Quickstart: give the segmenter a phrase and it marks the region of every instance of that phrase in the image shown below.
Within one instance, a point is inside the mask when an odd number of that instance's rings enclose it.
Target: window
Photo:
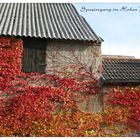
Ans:
[[[46,62],[45,64],[46,57],[46,51],[47,41],[44,39],[27,38],[24,38],[23,41],[23,50],[24,48],[23,52],[22,65],[22,71],[25,72],[39,72],[44,73],[45,71]]]

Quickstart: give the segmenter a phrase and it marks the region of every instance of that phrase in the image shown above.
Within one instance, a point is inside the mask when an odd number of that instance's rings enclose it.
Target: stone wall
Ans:
[[[101,45],[99,44],[95,44],[91,42],[69,41],[71,40],[68,41],[50,40],[47,45],[46,52],[46,60],[47,68],[50,68],[59,69],[67,66],[73,64],[75,65],[80,64],[84,65],[87,68],[91,70],[89,71],[95,72],[99,72],[101,63]]]
[[[62,71],[64,67],[66,67],[72,64],[74,65],[81,64],[90,71],[93,72],[94,72],[99,76],[100,69],[101,63],[101,44],[96,44],[92,42],[88,42],[72,41],[58,41],[52,40],[48,42],[46,50],[46,62],[47,66],[46,70],[50,68],[52,68],[57,71]],[[102,100],[102,93],[98,95],[91,95],[84,97],[84,101],[80,104],[81,109],[86,112],[97,112],[102,111],[103,104]]]

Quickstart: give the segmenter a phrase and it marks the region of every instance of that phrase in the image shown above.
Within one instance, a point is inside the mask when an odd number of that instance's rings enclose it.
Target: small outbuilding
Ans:
[[[0,37],[15,37],[19,38],[23,40],[22,70],[25,72],[37,72],[46,73],[48,69],[61,70],[65,67],[72,65],[76,65],[81,64],[91,71],[96,73],[98,75],[100,72],[100,66],[102,62],[101,59],[101,44],[103,40],[96,34],[84,18],[81,16],[73,5],[68,3],[0,3]],[[83,109],[87,111],[98,111],[102,110],[102,102],[99,97],[90,96],[88,100],[83,103]],[[88,107],[90,104],[90,110]]]
[[[103,55],[102,58],[102,68],[103,92],[104,93],[103,100],[104,106],[106,105],[105,102],[108,98],[108,97],[107,93],[114,88],[123,88],[128,86],[129,87],[135,87],[140,86],[140,59],[137,59],[133,56],[127,56]],[[140,136],[140,132],[138,131],[132,133],[133,136]]]

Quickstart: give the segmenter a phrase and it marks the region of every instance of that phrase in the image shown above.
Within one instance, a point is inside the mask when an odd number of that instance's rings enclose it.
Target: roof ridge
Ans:
[[[136,58],[111,58],[107,57],[109,58],[101,58],[104,60],[129,60],[140,61],[140,59]]]
[[[107,60],[136,60],[140,61],[140,59],[138,58],[133,57],[135,56],[131,56],[119,55],[102,55],[102,57],[101,55],[102,59]]]

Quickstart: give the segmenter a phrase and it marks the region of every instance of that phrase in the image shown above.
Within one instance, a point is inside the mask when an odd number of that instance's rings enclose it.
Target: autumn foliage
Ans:
[[[139,87],[133,88],[126,87],[125,89],[121,89],[115,90],[114,91],[110,93],[110,97],[108,101],[110,105],[111,104],[114,107],[118,107],[119,109],[119,107],[124,110],[125,110],[126,120],[126,124],[128,124],[128,125],[132,130],[136,130],[140,131],[140,89]]]
[[[4,76],[13,76],[17,74],[20,74],[21,70],[21,65],[22,67],[21,63],[22,49],[23,49],[22,46],[22,40],[20,39],[16,40],[18,39],[2,38],[0,40],[0,61],[1,59],[0,66],[0,74]]]
[[[34,73],[26,74],[21,72],[21,66],[22,50],[23,48],[21,39],[9,38],[0,38],[0,55],[1,59],[0,64],[0,136],[121,136],[126,134],[134,130],[139,130],[139,120],[140,112],[139,108],[140,102],[140,89],[135,89],[115,90],[109,93],[109,99],[107,102],[107,106],[103,112],[97,113],[83,112],[80,108],[79,103],[82,103],[83,99],[82,94],[89,95],[94,95],[99,93],[100,91],[97,80],[94,76],[94,74],[90,73],[84,69],[79,66],[70,66],[70,68],[75,70],[75,73],[71,74],[65,70],[65,75],[66,76],[62,76],[64,73],[60,72],[60,73],[56,75],[50,74],[44,74]]]

